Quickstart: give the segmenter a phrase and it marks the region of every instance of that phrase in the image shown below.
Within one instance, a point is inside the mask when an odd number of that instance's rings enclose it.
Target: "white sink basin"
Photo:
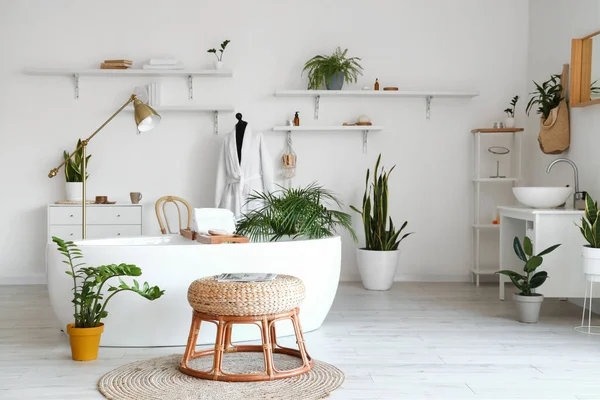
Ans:
[[[518,201],[522,204],[534,208],[552,208],[560,206],[568,200],[573,193],[573,188],[567,187],[514,187],[513,192]]]

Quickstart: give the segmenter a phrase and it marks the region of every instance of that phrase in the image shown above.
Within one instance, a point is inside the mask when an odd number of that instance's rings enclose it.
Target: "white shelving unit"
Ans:
[[[373,98],[423,98],[426,102],[426,118],[430,119],[431,102],[433,98],[445,98],[466,99],[478,96],[480,92],[474,91],[391,91],[357,90],[282,90],[274,92],[276,97],[314,97],[315,101],[315,112],[314,117],[317,121],[319,117],[320,97],[350,97]]]
[[[359,131],[363,132],[363,152],[366,153],[367,149],[368,140],[368,136],[369,132],[374,131],[381,131],[385,128],[381,126],[366,125],[360,126],[307,126],[275,126],[272,131],[280,131],[287,132],[290,139],[292,132],[313,131],[311,132],[320,131],[337,131],[341,132],[348,131],[353,131],[351,132]]]
[[[474,218],[472,226],[473,258],[473,262],[471,270],[476,285],[479,286],[481,275],[491,275],[498,271],[498,267],[482,268],[481,263],[481,231],[499,231],[499,225],[486,223],[481,221],[481,192],[484,186],[495,184],[500,184],[505,185],[509,182],[511,188],[521,180],[521,175],[522,163],[521,159],[522,153],[522,137],[519,133],[524,130],[521,128],[504,128],[502,129],[475,129],[471,131],[474,139],[474,174],[473,181],[474,187],[473,191],[474,201]],[[482,136],[489,135],[512,135],[512,149],[510,158],[512,166],[511,173],[517,175],[513,177],[497,178],[483,177],[481,172],[482,162]]]
[[[79,81],[81,77],[140,77],[188,77],[189,98],[193,100],[193,77],[233,77],[233,71],[229,70],[157,70],[131,69],[88,69],[66,68],[26,68],[23,72],[28,75],[47,76],[58,76],[73,77],[75,86],[75,98],[79,99]]]
[[[170,106],[150,106],[160,114],[167,113],[208,113],[212,112],[214,119],[214,133],[218,135],[219,112],[234,112],[234,107],[230,105],[200,106],[188,106],[172,105]],[[130,112],[134,111],[133,107],[127,107],[124,111]]]

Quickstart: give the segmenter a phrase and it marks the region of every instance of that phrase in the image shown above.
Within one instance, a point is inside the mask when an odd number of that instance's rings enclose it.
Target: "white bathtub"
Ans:
[[[306,288],[306,298],[302,305],[300,314],[303,331],[308,332],[319,328],[329,311],[337,291],[341,265],[341,242],[339,237],[311,240],[266,243],[202,245],[177,236],[148,237],[90,240],[76,242],[84,254],[86,264],[94,266],[105,264],[122,263],[134,264],[142,269],[142,277],[135,278],[141,283],[146,280],[152,285],[157,285],[166,292],[160,299],[149,301],[131,292],[121,292],[111,300],[107,308],[109,315],[104,321],[105,329],[101,341],[101,346],[145,347],[150,346],[182,346],[186,344],[190,326],[192,310],[187,301],[187,290],[190,283],[196,279],[225,272],[270,272],[293,275],[303,280]],[[51,305],[62,326],[73,322],[72,291],[72,278],[64,273],[68,266],[63,263],[63,256],[57,251],[54,243],[47,244],[47,278]],[[259,328],[252,325],[234,327],[232,334],[233,341],[255,340],[260,338]],[[214,343],[216,331],[213,324],[203,324],[197,343]],[[284,321],[277,324],[278,334],[285,335],[293,334],[291,323]],[[118,285],[116,278],[113,284]]]

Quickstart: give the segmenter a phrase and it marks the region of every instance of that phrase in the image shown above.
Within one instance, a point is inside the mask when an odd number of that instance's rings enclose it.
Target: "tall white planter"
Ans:
[[[582,255],[583,271],[589,281],[600,281],[600,249],[596,248],[592,248],[587,246],[583,246],[582,251]]]
[[[397,268],[400,254],[400,250],[386,251],[376,251],[361,249],[357,249],[357,258],[359,271],[363,285],[368,290],[377,290],[382,291],[389,290],[394,282],[394,278]]]
[[[71,201],[82,201],[82,187],[83,183],[81,182],[66,182],[66,200]]]

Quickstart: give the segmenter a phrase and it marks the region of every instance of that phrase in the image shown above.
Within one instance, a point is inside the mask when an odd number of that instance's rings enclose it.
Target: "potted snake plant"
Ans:
[[[159,298],[165,293],[157,286],[150,287],[146,281],[142,286],[134,278],[133,285],[129,285],[122,280],[122,276],[135,277],[142,275],[141,269],[135,265],[121,264],[104,265],[96,267],[89,267],[82,261],[83,255],[80,249],[71,241],[65,241],[57,237],[52,237],[53,242],[57,244],[59,252],[65,256],[65,262],[70,268],[64,272],[72,278],[73,284],[73,292],[74,322],[67,325],[66,330],[69,335],[73,361],[89,361],[97,358],[101,335],[104,329],[104,325],[101,321],[108,316],[107,305],[111,298],[122,291],[131,291],[151,301]],[[119,286],[108,285],[105,289],[105,285],[111,278],[118,278]]]
[[[525,323],[538,323],[540,311],[544,298],[542,294],[536,293],[535,289],[539,287],[545,282],[549,274],[545,271],[536,272],[537,268],[541,266],[543,262],[543,256],[552,252],[560,246],[560,244],[554,245],[544,250],[536,255],[533,254],[533,246],[530,238],[526,236],[523,241],[523,246],[518,237],[514,237],[513,248],[518,258],[525,263],[523,268],[524,274],[519,273],[511,270],[501,270],[496,273],[508,276],[520,293],[513,293],[513,299],[517,306],[518,321]]]
[[[79,139],[76,146],[77,151],[73,157],[69,157],[70,154],[66,151],[63,152],[63,156],[65,160],[65,166],[64,166],[66,186],[66,200],[71,201],[82,201],[83,169],[83,149],[81,146],[81,139]],[[85,165],[87,171],[87,165],[91,155],[88,155],[85,159]],[[86,179],[90,176],[86,173]]]
[[[393,283],[399,260],[400,252],[398,248],[401,242],[413,233],[402,234],[407,225],[406,220],[399,229],[393,224],[392,218],[388,216],[388,179],[395,166],[391,168],[387,173],[383,167],[379,170],[381,159],[381,153],[376,162],[373,177],[373,183],[369,182],[371,170],[367,169],[365,184],[362,209],[350,205],[351,209],[360,214],[362,218],[365,236],[365,247],[357,249],[357,259],[359,271],[363,285],[368,290],[389,290]]]
[[[587,275],[600,276],[600,215],[598,211],[598,205],[588,193],[585,198],[586,203],[584,215],[581,220],[581,224],[579,228],[584,238],[588,244],[584,245],[582,249],[583,272]]]

